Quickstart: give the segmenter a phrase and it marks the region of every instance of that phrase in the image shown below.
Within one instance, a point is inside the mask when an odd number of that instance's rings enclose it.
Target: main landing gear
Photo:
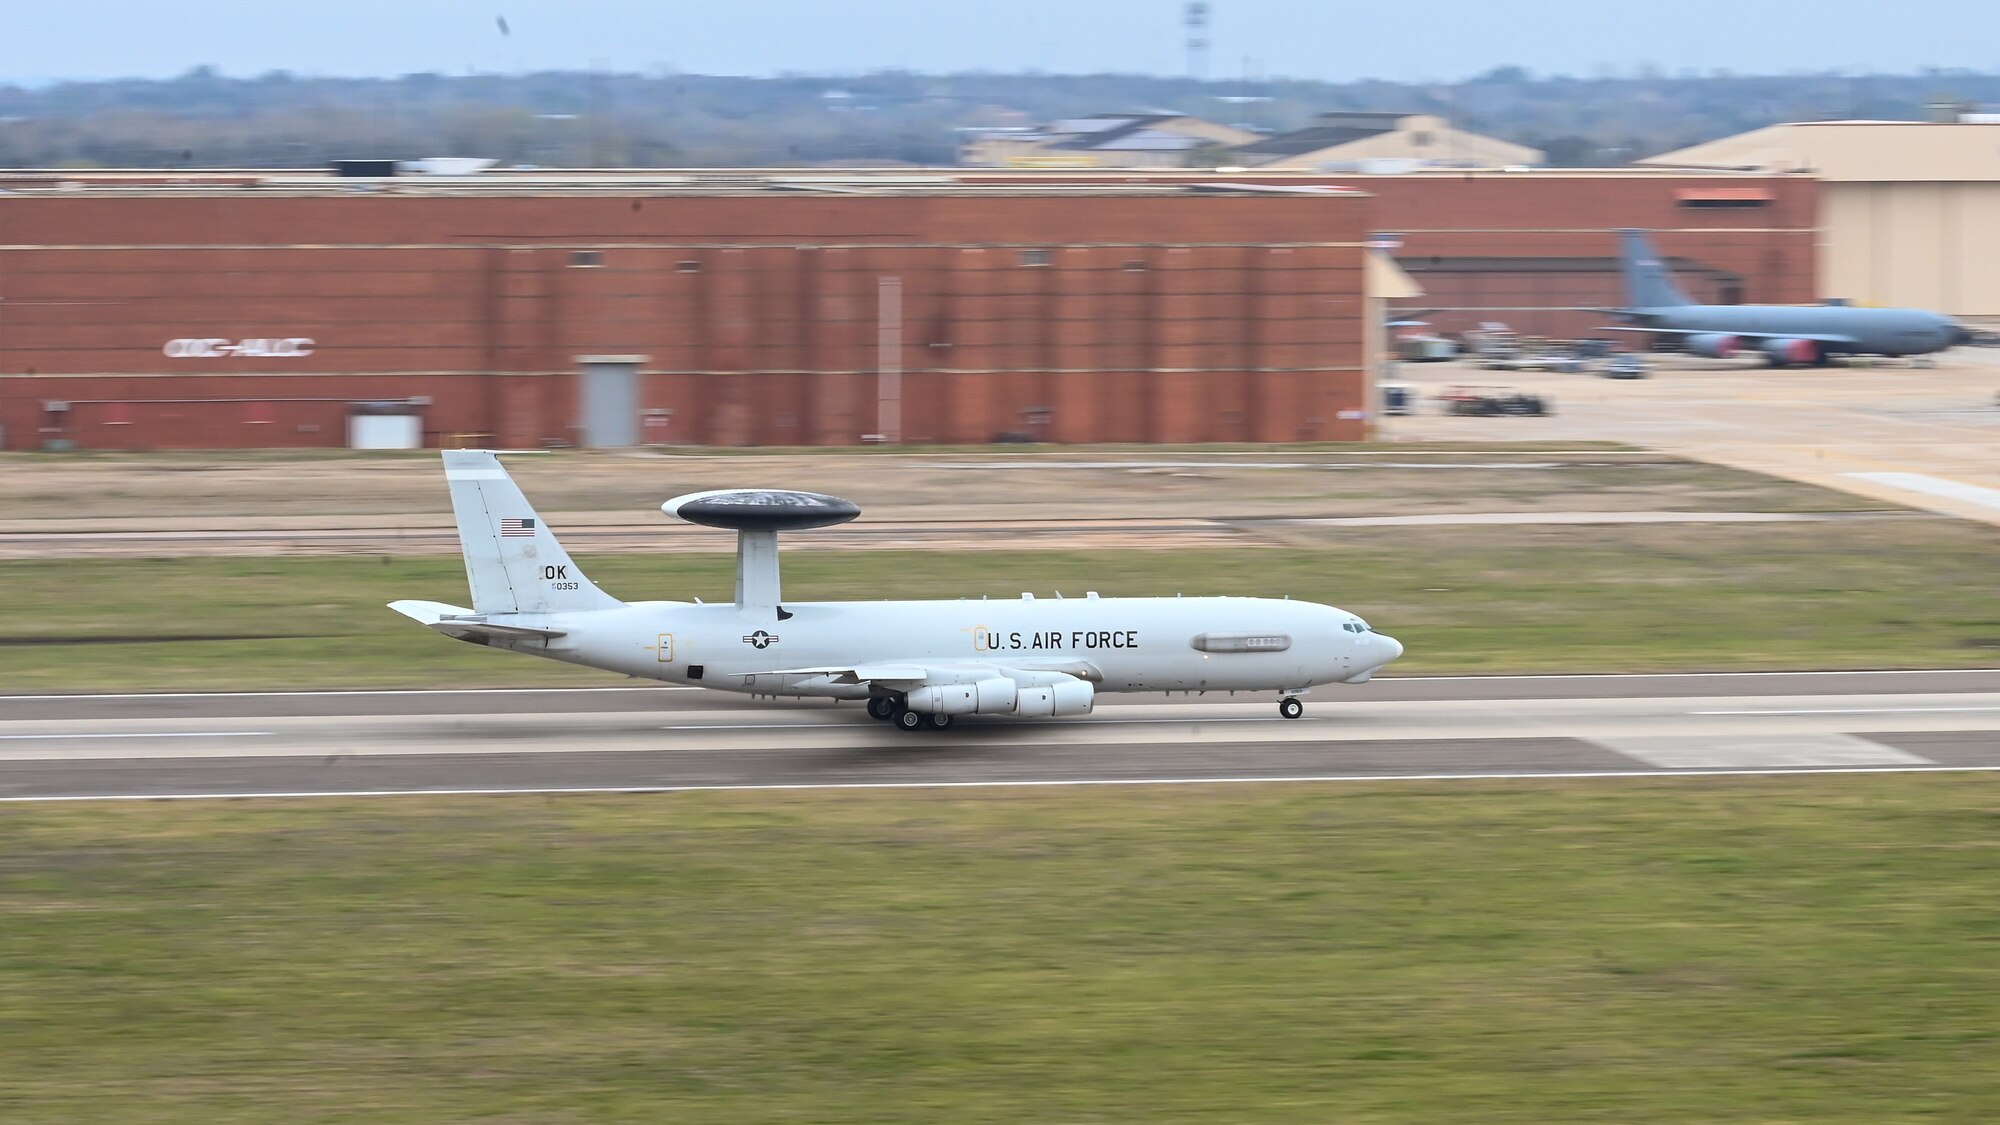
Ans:
[[[895,712],[892,720],[898,729],[910,732],[929,730],[943,731],[950,728],[953,722],[953,716],[939,713],[923,713],[899,707]]]
[[[911,732],[930,730],[943,731],[953,726],[953,715],[919,712],[908,709],[898,699],[887,697],[871,697],[867,702],[867,712],[871,718],[892,722],[898,729]]]
[[[1297,698],[1288,696],[1279,701],[1278,707],[1281,717],[1288,719],[1297,719],[1303,714],[1303,702]]]

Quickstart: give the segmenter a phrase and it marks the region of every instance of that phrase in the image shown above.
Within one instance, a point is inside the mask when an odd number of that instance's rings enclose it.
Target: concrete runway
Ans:
[[[869,720],[853,705],[754,705],[739,697],[679,688],[567,690],[0,697],[0,801],[338,795],[1133,784],[1527,777],[1620,777],[1849,771],[2000,770],[2000,669],[1973,671],[1389,679],[1309,696],[1305,719],[1282,721],[1270,699],[1111,697],[1089,718],[1043,722],[963,720],[950,732],[909,735]]]

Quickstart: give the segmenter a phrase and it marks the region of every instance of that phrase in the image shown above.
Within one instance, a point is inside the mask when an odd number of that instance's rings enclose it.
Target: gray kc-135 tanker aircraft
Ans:
[[[1923,310],[1832,305],[1705,305],[1693,303],[1681,290],[1642,230],[1623,230],[1621,256],[1628,308],[1600,310],[1627,322],[1604,330],[1680,336],[1689,353],[1721,359],[1740,354],[1761,354],[1771,366],[1820,365],[1839,355],[1878,355],[1892,357],[1925,355],[1970,342],[1970,333],[1947,315]]]
[[[869,714],[909,731],[948,728],[958,715],[1067,716],[1088,714],[1099,692],[1278,692],[1280,715],[1296,719],[1304,710],[1298,696],[1314,685],[1363,682],[1402,654],[1402,645],[1343,609],[1301,601],[1241,597],[1083,598],[795,603],[781,598],[777,534],[850,521],[860,508],[840,498],[805,492],[745,489],[695,493],[668,500],[662,510],[684,521],[738,532],[734,604],[667,601],[622,602],[593,585],[560,544],[491,451],[453,450],[442,455],[471,589],[471,608],[418,600],[397,600],[390,608],[455,639],[635,676],[755,696],[866,701]]]

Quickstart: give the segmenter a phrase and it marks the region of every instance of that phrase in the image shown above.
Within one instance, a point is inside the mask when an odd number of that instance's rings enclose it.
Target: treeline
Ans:
[[[1278,79],[1201,81],[1147,76],[999,74],[736,77],[549,72],[519,75],[411,75],[389,79],[312,78],[280,73],[232,79],[204,67],[172,79],[77,82],[34,88],[0,86],[0,167],[315,167],[343,157],[474,156],[533,166],[721,166],[952,162],[962,128],[1030,124],[1103,111],[1177,111],[1277,132],[1302,126],[1327,109],[1436,112],[1469,129],[1542,148],[1560,165],[1613,165],[1681,146],[1781,121],[1850,118],[1922,119],[1933,99],[2000,104],[2000,74],[1940,70],[1912,75],[1642,74],[1588,78],[1534,75],[1514,66],[1449,85],[1366,80],[1339,83]]]

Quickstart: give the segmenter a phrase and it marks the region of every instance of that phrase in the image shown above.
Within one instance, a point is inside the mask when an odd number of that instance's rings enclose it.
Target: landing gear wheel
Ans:
[[[1287,697],[1280,700],[1278,706],[1281,717],[1288,719],[1297,719],[1303,714],[1303,703],[1295,697]]]
[[[870,717],[877,720],[886,721],[892,717],[896,709],[896,702],[892,698],[878,696],[869,698],[867,702],[867,712]]]
[[[953,715],[941,713],[933,713],[926,716],[928,728],[935,730],[947,730],[953,725]]]
[[[893,715],[893,721],[899,729],[912,732],[918,731],[924,726],[927,716],[923,713],[899,707]]]

